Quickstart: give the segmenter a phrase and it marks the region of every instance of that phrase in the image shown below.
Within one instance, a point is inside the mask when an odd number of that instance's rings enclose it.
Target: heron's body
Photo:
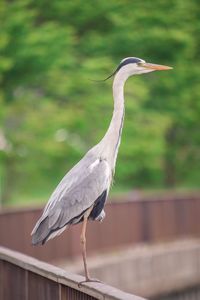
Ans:
[[[169,67],[147,64],[143,60],[136,58],[127,58],[122,61],[114,73],[113,89],[114,107],[113,115],[108,129],[104,137],[98,144],[88,151],[84,157],[66,174],[53,193],[48,202],[41,217],[36,224],[32,232],[32,242],[34,245],[39,244],[43,244],[48,240],[59,234],[70,225],[78,223],[85,220],[84,224],[82,238],[85,234],[86,224],[87,219],[92,220],[102,220],[105,215],[103,208],[111,186],[112,178],[114,174],[116,161],[122,132],[124,116],[124,84],[128,77],[134,74],[146,73],[158,69],[169,69]],[[86,264],[86,255],[83,248],[84,265]],[[86,279],[88,280],[87,266],[85,265],[85,269]],[[82,242],[85,243],[85,238]]]
[[[55,190],[49,200],[45,208],[42,216],[37,223],[33,231],[33,244],[42,244],[51,238],[54,237],[62,232],[62,228],[72,224],[79,223],[82,219],[85,211],[93,205],[94,205],[93,209],[90,214],[89,219],[94,220],[105,216],[104,215],[103,208],[110,188],[114,172],[118,149],[119,148],[124,116],[124,107],[123,86],[121,82],[124,78],[116,75],[113,86],[114,106],[113,116],[108,130],[105,136],[98,144],[88,151],[84,157],[67,173]]]

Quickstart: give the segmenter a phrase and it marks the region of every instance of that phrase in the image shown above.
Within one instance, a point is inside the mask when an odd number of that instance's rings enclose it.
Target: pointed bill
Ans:
[[[141,63],[142,67],[149,69],[156,70],[166,70],[173,69],[173,68],[168,66],[155,64],[149,63],[148,63],[144,62],[146,63]]]

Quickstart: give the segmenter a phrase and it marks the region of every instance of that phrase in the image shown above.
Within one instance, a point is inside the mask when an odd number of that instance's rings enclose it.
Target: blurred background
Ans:
[[[80,226],[76,226],[43,247],[33,248],[30,244],[30,233],[52,191],[67,171],[95,144],[102,138],[109,124],[113,111],[112,88],[112,79],[102,83],[91,81],[104,79],[113,72],[123,58],[131,56],[139,57],[149,62],[172,66],[173,70],[131,77],[125,86],[126,114],[111,200],[106,207],[106,220],[101,224],[94,222],[88,225],[88,245],[89,263],[93,276],[124,290],[156,300],[200,300],[200,228],[199,224],[200,206],[200,91],[199,87],[200,81],[200,6],[198,0],[160,0],[148,1],[130,0],[72,1],[56,0],[46,1],[18,0],[10,1],[2,0],[0,4],[0,197],[1,209],[0,214],[0,244],[7,247],[49,262],[76,273],[82,273],[79,242]],[[17,299],[12,295],[7,299]]]
[[[46,1],[16,0],[14,1],[1,1],[0,8],[1,19],[0,36],[0,84],[1,88],[0,97],[0,153],[1,203],[6,205],[31,204],[45,202],[60,179],[82,156],[90,147],[99,141],[107,129],[112,113],[113,106],[112,95],[112,80],[104,83],[93,83],[91,79],[103,79],[110,74],[124,57],[135,56],[150,62],[169,65],[174,67],[173,71],[148,74],[129,79],[125,89],[126,107],[126,116],[113,193],[123,192],[134,188],[149,190],[172,188],[187,189],[199,189],[200,171],[200,137],[199,132],[200,100],[199,78],[200,74],[199,47],[200,9],[198,0],[142,1],[103,1],[72,1]]]

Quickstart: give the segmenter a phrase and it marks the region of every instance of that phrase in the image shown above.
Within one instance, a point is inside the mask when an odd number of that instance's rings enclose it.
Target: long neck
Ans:
[[[124,116],[124,86],[125,82],[128,77],[124,72],[118,72],[115,76],[113,83],[113,91],[114,105],[114,109],[111,121],[108,129],[105,135],[101,141],[100,144],[104,154],[114,168],[120,143],[122,130],[123,126]]]

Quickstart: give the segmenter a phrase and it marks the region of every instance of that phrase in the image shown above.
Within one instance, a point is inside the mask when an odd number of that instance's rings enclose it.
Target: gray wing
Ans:
[[[83,212],[87,210],[104,191],[109,189],[111,178],[111,171],[107,161],[96,157],[89,153],[70,171],[66,175],[56,188],[49,200],[44,210],[43,214],[36,224],[36,225],[32,232],[33,237],[32,241],[34,245],[40,243],[49,235],[49,233],[60,229],[70,223],[72,219],[81,217]]]

